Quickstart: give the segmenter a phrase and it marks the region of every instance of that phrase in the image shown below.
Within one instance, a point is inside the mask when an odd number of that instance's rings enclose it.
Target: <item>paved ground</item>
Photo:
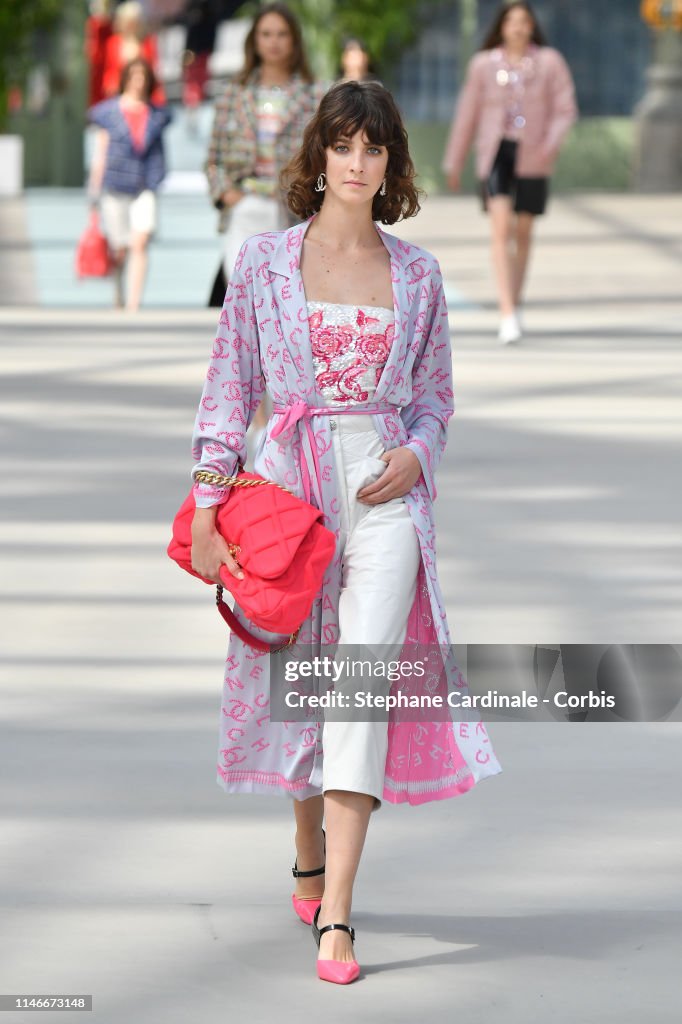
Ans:
[[[196,590],[164,557],[169,522],[189,479],[189,437],[216,313],[200,308],[202,274],[191,297],[131,317],[105,310],[25,306],[49,246],[35,240],[30,204],[42,202],[47,222],[64,197],[44,194],[29,197],[29,209],[1,207],[4,253],[0,290],[19,304],[2,309],[2,946],[0,992],[93,992],[96,1023],[297,1019],[311,1011],[332,1022],[383,1014],[397,1023],[425,1016],[470,1024],[670,1022],[676,1018],[682,894],[680,864],[680,725],[496,725],[490,731],[504,773],[462,798],[413,809],[385,807],[371,830],[357,885],[353,921],[364,977],[347,991],[315,978],[313,940],[291,911],[291,810],[285,799],[227,798],[214,783],[224,632],[207,592]],[[439,565],[452,631],[459,642],[674,642],[680,638],[681,198],[582,196],[557,200],[540,229],[522,347],[499,349],[483,219],[470,199],[431,200],[416,221],[395,230],[437,252],[449,286],[458,410],[438,483]],[[157,247],[153,268],[173,266],[172,282],[150,279],[150,295],[189,295],[196,251]],[[174,215],[200,197],[168,197],[163,219],[176,240],[195,222],[195,241],[208,252],[212,244],[190,215]]]

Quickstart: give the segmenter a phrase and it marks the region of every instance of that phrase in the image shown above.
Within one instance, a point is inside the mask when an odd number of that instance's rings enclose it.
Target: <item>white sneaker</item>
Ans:
[[[498,334],[498,340],[503,344],[508,344],[518,342],[522,336],[522,331],[516,313],[502,318]]]
[[[519,326],[519,329],[523,335],[525,328],[524,321],[521,307],[517,307],[514,312]]]

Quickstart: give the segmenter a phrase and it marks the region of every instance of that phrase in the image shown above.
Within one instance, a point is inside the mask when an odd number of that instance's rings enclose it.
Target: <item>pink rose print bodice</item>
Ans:
[[[309,328],[316,385],[325,405],[363,403],[371,401],[392,347],[395,330],[394,311],[384,307],[348,305],[317,301],[308,301],[307,306]]]

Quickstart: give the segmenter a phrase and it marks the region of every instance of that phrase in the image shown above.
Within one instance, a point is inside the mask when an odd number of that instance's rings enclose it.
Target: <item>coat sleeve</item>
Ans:
[[[228,476],[237,473],[238,465],[246,462],[246,431],[263,396],[265,387],[261,372],[258,326],[254,300],[253,271],[249,261],[247,240],[240,250],[228,285],[196,418],[192,438],[192,455],[196,464],[192,467],[193,492],[197,507],[204,508],[227,501],[230,489],[197,482],[194,478],[197,471],[204,470]]]
[[[556,156],[563,140],[571,126],[576,121],[578,114],[573,78],[567,63],[558,51],[552,51],[553,65],[551,79],[551,114],[547,132],[544,142],[544,148],[549,155]]]
[[[400,413],[408,433],[408,439],[403,446],[412,450],[420,461],[422,472],[431,500],[436,499],[435,472],[446,445],[448,422],[454,412],[451,349],[447,307],[439,264],[434,260],[431,285],[431,295],[419,349],[412,371],[412,400]]]
[[[204,167],[208,183],[209,193],[215,206],[222,207],[222,195],[234,185],[228,174],[225,164],[225,154],[230,141],[228,131],[228,126],[232,118],[235,96],[235,86],[230,81],[223,94],[216,103],[211,136],[206,161]]]
[[[469,64],[465,81],[456,106],[442,163],[442,169],[446,174],[452,172],[461,173],[471,146],[480,115],[483,93],[482,68],[480,63],[475,57]]]

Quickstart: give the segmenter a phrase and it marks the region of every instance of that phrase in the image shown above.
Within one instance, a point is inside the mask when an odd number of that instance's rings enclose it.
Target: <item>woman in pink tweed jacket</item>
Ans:
[[[564,137],[577,116],[574,85],[566,60],[554,49],[547,46],[532,9],[526,1],[502,5],[479,52],[472,58],[453,119],[442,165],[450,187],[456,192],[469,149],[475,138],[476,166],[484,207],[491,214],[492,254],[497,283],[501,321],[499,339],[506,344],[521,338],[520,303],[529,257],[534,217],[545,212],[548,193],[548,183]]]

